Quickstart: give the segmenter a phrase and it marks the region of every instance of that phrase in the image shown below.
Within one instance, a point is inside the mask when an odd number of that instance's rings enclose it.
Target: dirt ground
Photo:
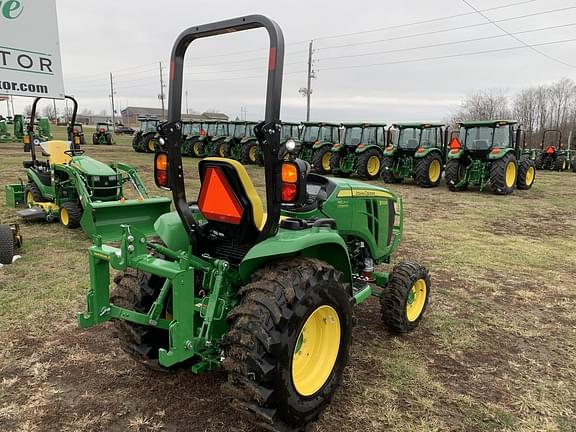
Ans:
[[[533,189],[504,197],[476,191],[450,193],[444,185],[430,191],[410,184],[392,186],[405,202],[405,235],[395,260],[415,260],[429,267],[433,292],[427,318],[416,332],[405,337],[393,337],[382,328],[376,298],[357,308],[350,362],[335,400],[311,430],[317,431],[576,431],[576,174],[539,172]],[[225,378],[223,372],[197,376],[183,370],[172,374],[148,371],[121,352],[109,324],[83,331],[76,328],[75,313],[82,310],[88,283],[86,250],[90,243],[80,231],[67,230],[57,224],[31,223],[22,225],[25,242],[21,260],[0,270],[0,431],[252,431],[227,406],[218,389]],[[85,146],[88,153],[104,161],[121,160],[137,165],[151,191],[159,195],[150,178],[152,155],[133,153],[126,138],[113,147]],[[23,179],[21,144],[0,144],[0,185]],[[185,163],[189,193],[193,199],[198,190],[196,160],[187,159]],[[264,182],[259,167],[248,169],[261,193]],[[0,207],[1,221],[16,220],[13,208]],[[0,190],[0,202],[4,202],[4,190]]]

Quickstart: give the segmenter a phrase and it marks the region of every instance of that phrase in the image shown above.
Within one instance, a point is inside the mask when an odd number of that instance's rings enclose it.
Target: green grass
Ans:
[[[381,326],[377,302],[370,300],[355,311],[357,319],[350,362],[334,402],[314,428],[318,431],[576,431],[576,290],[576,174],[539,172],[533,189],[504,197],[473,191],[452,194],[443,186],[428,191],[409,184],[391,187],[405,199],[405,235],[395,260],[416,260],[430,268],[433,286],[429,314],[416,332],[405,337],[391,337]],[[27,223],[22,225],[25,242],[21,260],[0,270],[0,424],[2,430],[45,430],[46,423],[58,430],[227,430],[233,423],[238,430],[252,430],[228,412],[219,393],[220,376],[195,377],[185,372],[176,376],[156,375],[136,366],[120,351],[109,327],[81,332],[76,328],[74,314],[83,308],[88,282],[86,251],[90,243],[81,232],[68,230],[55,223]],[[137,167],[151,192],[168,196],[154,187],[152,177],[152,155],[132,152],[129,137],[116,137],[117,146],[85,146],[87,153],[103,161],[121,160]],[[21,163],[26,157],[20,144],[1,144],[0,182],[5,185],[25,176]],[[189,200],[198,194],[197,160],[183,160]],[[265,192],[261,168],[247,167],[259,193]],[[0,206],[0,221],[16,221],[15,210]],[[92,131],[86,128],[86,136],[89,143]],[[4,190],[0,189],[0,201],[4,202]]]

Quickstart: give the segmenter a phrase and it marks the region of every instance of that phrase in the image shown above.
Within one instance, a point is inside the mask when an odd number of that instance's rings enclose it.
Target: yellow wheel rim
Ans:
[[[531,186],[534,181],[535,177],[535,170],[533,166],[530,166],[527,171],[526,173],[526,177],[525,181],[527,186]]]
[[[314,310],[302,327],[293,352],[292,363],[292,379],[295,390],[302,396],[310,396],[319,391],[330,377],[338,356],[340,345],[341,332],[339,316],[334,307],[323,305]]]
[[[32,204],[34,202],[34,198],[32,192],[30,191],[28,191],[26,197],[26,203]]]
[[[148,143],[148,149],[150,152],[154,152],[155,150],[155,140],[150,140]]]
[[[330,163],[331,158],[331,154],[330,152],[326,152],[322,157],[321,164],[322,162],[322,167],[324,171],[330,171],[331,168]]]
[[[224,158],[226,156],[225,152],[224,147],[225,146],[221,145],[218,150],[218,153],[220,157]]]
[[[255,162],[257,157],[257,148],[254,144],[254,146],[250,147],[248,154],[249,154],[249,158],[251,162]]]
[[[435,159],[431,163],[430,162],[428,176],[429,174],[429,181],[433,183],[437,182],[440,177],[441,173],[441,162]]]
[[[424,279],[418,279],[414,284],[410,290],[406,304],[406,311],[407,319],[412,322],[418,319],[422,312],[426,301],[427,292],[427,288],[426,283]]]
[[[508,162],[508,163],[506,167],[505,177],[506,185],[509,189],[513,187],[516,180],[516,166],[513,161]]]
[[[367,164],[367,171],[370,176],[375,176],[379,174],[380,170],[381,163],[379,157],[375,155],[373,155],[368,159]]]
[[[193,147],[194,154],[197,156],[199,156],[200,152],[200,145],[199,143],[195,143]]]
[[[67,210],[68,209],[62,208],[60,212],[60,218],[61,222],[64,226],[68,226],[69,222],[69,214]]]

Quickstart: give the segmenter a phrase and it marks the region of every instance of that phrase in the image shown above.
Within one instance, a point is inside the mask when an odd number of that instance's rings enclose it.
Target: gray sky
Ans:
[[[264,14],[276,20],[284,31],[286,50],[282,113],[284,120],[304,120],[306,100],[297,91],[305,85],[308,40],[315,39],[314,66],[317,78],[313,81],[312,120],[346,121],[361,120],[377,121],[440,120],[456,110],[458,103],[467,93],[484,88],[502,88],[511,94],[522,87],[551,82],[563,77],[576,78],[576,69],[555,62],[527,48],[416,62],[411,60],[523,46],[509,36],[455,44],[450,43],[502,35],[501,31],[476,13],[444,20],[382,30],[378,29],[473,12],[462,0],[414,0],[409,2],[372,0],[357,0],[353,2],[315,1],[223,1],[197,2],[181,0],[153,1],[97,1],[57,0],[63,66],[66,92],[77,97],[81,108],[110,111],[109,71],[115,75],[117,105],[159,106],[159,60],[166,66],[175,37],[186,27],[253,13]],[[190,110],[218,109],[235,118],[245,106],[250,119],[262,119],[266,69],[267,37],[262,29],[202,40],[194,44],[187,53],[186,82]],[[576,0],[536,0],[510,7],[483,12],[508,31],[530,44],[538,44],[576,38]],[[539,46],[540,51],[576,66],[576,41]],[[468,0],[480,10],[517,3],[523,0]],[[15,101],[17,112],[32,101],[21,98]],[[569,24],[575,25],[533,32],[526,31]],[[407,49],[439,44],[445,45],[421,49]],[[366,33],[337,37],[330,36],[358,32]],[[460,30],[441,31],[466,26]],[[545,12],[574,7],[553,13]]]

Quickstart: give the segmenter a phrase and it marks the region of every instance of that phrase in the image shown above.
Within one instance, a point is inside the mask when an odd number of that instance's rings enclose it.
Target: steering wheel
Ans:
[[[76,149],[74,150],[65,150],[64,153],[65,154],[71,157],[78,155],[82,155],[86,152],[84,150]]]

